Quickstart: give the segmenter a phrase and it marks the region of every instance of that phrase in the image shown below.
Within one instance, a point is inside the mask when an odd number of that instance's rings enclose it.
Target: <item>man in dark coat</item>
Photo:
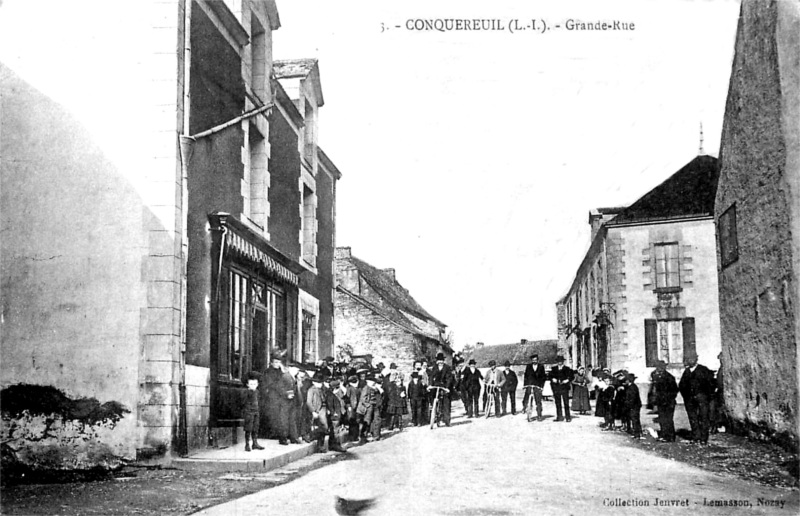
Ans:
[[[475,359],[470,359],[467,367],[462,372],[461,384],[464,395],[464,402],[468,418],[479,417],[479,402],[481,387],[481,382],[483,379],[483,375],[477,367]]]
[[[557,411],[557,417],[555,421],[562,421],[571,422],[571,417],[569,403],[570,384],[574,375],[573,371],[565,364],[565,358],[561,355],[556,356],[557,366],[552,369],[550,373],[550,380]]]
[[[438,395],[440,400],[442,419],[446,426],[450,426],[451,410],[450,396],[454,388],[454,379],[452,369],[444,361],[444,356],[441,352],[436,355],[436,363],[429,373],[430,387],[438,387],[447,389],[450,392],[433,392],[437,389],[431,389],[434,395]]]
[[[502,411],[503,415],[507,415],[507,401],[510,396],[511,414],[516,415],[516,409],[515,398],[518,381],[517,375],[510,367],[510,361],[506,360],[504,364],[504,369],[503,374],[505,377],[501,393],[502,397]]]
[[[538,421],[542,421],[542,396],[544,384],[547,379],[547,375],[543,365],[539,363],[538,354],[534,354],[529,357],[531,361],[526,367],[524,375],[524,387],[526,387],[523,399],[523,408],[525,410],[532,390],[536,407]]]
[[[660,428],[659,437],[659,441],[668,442],[675,442],[674,413],[678,388],[677,383],[673,375],[666,370],[667,365],[666,362],[659,360],[652,375],[652,382],[651,387],[653,395],[652,400],[655,408],[658,414],[658,420]]]
[[[643,438],[642,433],[642,429],[640,419],[641,405],[640,392],[635,382],[636,378],[635,374],[629,373],[625,379],[626,388],[625,392],[626,400],[627,417],[629,422],[628,432],[635,438]]]
[[[264,400],[264,410],[261,417],[266,416],[266,427],[271,437],[277,437],[281,445],[288,445],[290,439],[294,442],[300,443],[297,433],[297,424],[291,424],[290,418],[296,413],[292,410],[295,405],[296,386],[295,381],[289,372],[285,370],[282,363],[284,352],[273,349],[270,360],[270,366],[262,376],[263,381],[258,383],[263,384]]]
[[[417,370],[411,373],[410,380],[408,387],[408,397],[410,402],[410,406],[412,418],[412,425],[417,426],[425,424],[425,414],[424,410],[425,404],[425,399],[427,394],[426,387],[422,382]]]
[[[698,357],[696,353],[690,351],[684,358],[686,367],[679,383],[679,390],[683,398],[691,428],[693,441],[702,444],[707,444],[709,436],[710,423],[709,416],[709,403],[716,389],[716,385],[713,373],[705,366],[698,364]]]

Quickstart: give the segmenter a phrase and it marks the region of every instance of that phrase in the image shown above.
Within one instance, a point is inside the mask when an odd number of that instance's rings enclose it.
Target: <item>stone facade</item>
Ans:
[[[707,156],[699,156],[628,208],[601,209],[592,212],[589,219],[594,237],[568,292],[557,304],[559,320],[559,349],[564,349],[571,364],[627,370],[637,375],[643,397],[647,392],[649,376],[657,360],[665,360],[671,372],[678,377],[682,374],[684,353],[696,350],[702,363],[715,371],[719,366],[718,355],[721,349],[714,238],[713,205],[717,160]],[[685,191],[695,191],[694,196],[685,195]]]
[[[160,0],[137,3],[136,14],[120,5],[107,8],[99,25],[95,5],[82,2],[49,5],[46,29],[35,6],[15,0],[4,5],[0,33],[21,26],[51,50],[32,72],[29,63],[42,57],[18,40],[0,50],[2,189],[2,244],[3,336],[1,345],[2,438],[10,439],[27,466],[57,469],[115,465],[123,460],[148,459],[167,463],[172,455],[219,440],[236,430],[215,430],[223,384],[241,390],[241,376],[268,358],[267,344],[285,347],[293,360],[301,361],[300,343],[312,345],[314,358],[332,349],[335,184],[341,174],[317,146],[316,108],[322,105],[318,70],[299,79],[308,106],[302,114],[273,74],[272,32],[280,26],[275,1]],[[277,326],[246,326],[254,321],[238,320],[234,356],[221,353],[229,343],[227,308],[233,291],[238,302],[262,315],[275,306],[282,315]],[[234,270],[252,280],[238,292],[230,282]],[[305,191],[312,191],[312,202],[304,202]],[[268,285],[273,298],[258,289]],[[279,195],[285,187],[293,196]]]
[[[800,158],[800,7],[796,1],[743,1],[739,22],[721,143],[721,167],[715,214],[717,225],[719,256],[719,273],[725,404],[735,430],[773,438],[796,450],[798,443],[797,341],[800,331],[798,274],[800,270]]]
[[[371,354],[374,362],[397,363],[400,372],[410,373],[415,359],[425,357],[430,363],[438,352],[443,352],[448,360],[452,359],[453,351],[442,339],[447,326],[424,310],[396,280],[394,269],[380,270],[353,256],[349,248],[336,248],[335,262],[337,285],[335,296],[335,330],[337,354],[341,355],[341,349],[349,349],[352,355]]]

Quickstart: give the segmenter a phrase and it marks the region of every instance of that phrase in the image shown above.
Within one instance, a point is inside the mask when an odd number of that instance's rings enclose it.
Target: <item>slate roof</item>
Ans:
[[[695,158],[662,183],[647,193],[608,222],[606,226],[612,226],[629,223],[644,222],[686,217],[713,215],[718,175],[718,160],[711,156],[703,155]]]
[[[502,366],[505,361],[509,360],[512,365],[520,365],[529,363],[529,358],[531,354],[537,353],[539,356],[539,362],[543,364],[554,364],[557,353],[558,340],[542,340],[538,341],[527,341],[523,343],[492,345],[485,345],[474,349],[470,355],[463,357],[467,360],[475,358],[477,367],[488,367],[489,360],[495,360],[497,364]]]
[[[366,306],[412,333],[425,336],[439,341],[439,335],[431,333],[427,328],[421,327],[412,320],[406,313],[435,325],[442,331],[448,326],[426,311],[392,275],[354,256],[346,259],[356,267],[362,280],[366,281],[383,302],[378,304],[345,289],[340,284],[338,288],[358,300]],[[451,347],[440,342],[444,348],[452,351]]]
[[[387,273],[354,256],[350,258],[352,262],[358,269],[362,278],[366,280],[374,290],[375,290],[395,308],[403,310],[421,319],[425,319],[441,326],[447,326],[434,317],[418,304],[409,293],[407,289],[403,288],[400,284]]]

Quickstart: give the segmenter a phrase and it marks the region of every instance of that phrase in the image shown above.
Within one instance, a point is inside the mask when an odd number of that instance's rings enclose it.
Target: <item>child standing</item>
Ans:
[[[626,387],[625,391],[626,401],[626,407],[628,411],[628,422],[630,426],[630,432],[633,438],[643,439],[640,418],[640,412],[642,404],[638,387],[635,383],[636,376],[631,373],[626,376]]]
[[[388,407],[388,414],[391,419],[390,430],[397,428],[402,431],[403,423],[403,416],[408,413],[407,404],[407,399],[406,390],[403,384],[402,376],[398,374],[395,377],[394,383],[390,384]]]
[[[367,442],[367,434],[372,422],[374,415],[374,406],[376,390],[375,387],[375,378],[368,375],[365,379],[366,384],[361,391],[356,411],[359,419],[359,423],[360,427],[359,432],[361,445]]]
[[[257,436],[259,428],[259,403],[258,392],[259,378],[256,373],[251,372],[248,376],[246,382],[247,390],[245,399],[244,414],[245,451],[251,451],[250,439],[252,439],[252,449],[259,450],[265,449],[257,443]]]

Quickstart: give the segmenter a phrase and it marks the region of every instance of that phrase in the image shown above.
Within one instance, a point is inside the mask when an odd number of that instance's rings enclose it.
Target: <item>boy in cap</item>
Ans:
[[[311,412],[314,424],[316,428],[314,435],[317,441],[317,452],[324,453],[325,436],[329,434],[329,449],[333,451],[342,451],[335,439],[333,435],[331,424],[331,418],[328,412],[328,408],[327,403],[331,403],[329,397],[333,393],[329,393],[324,387],[325,376],[321,371],[317,371],[312,378],[313,386],[308,390],[307,404],[308,408]]]
[[[245,401],[244,414],[245,451],[251,451],[250,441],[252,440],[252,449],[259,450],[265,449],[257,442],[257,437],[259,425],[259,401],[258,392],[259,378],[256,373],[250,372],[246,380],[247,391]]]

